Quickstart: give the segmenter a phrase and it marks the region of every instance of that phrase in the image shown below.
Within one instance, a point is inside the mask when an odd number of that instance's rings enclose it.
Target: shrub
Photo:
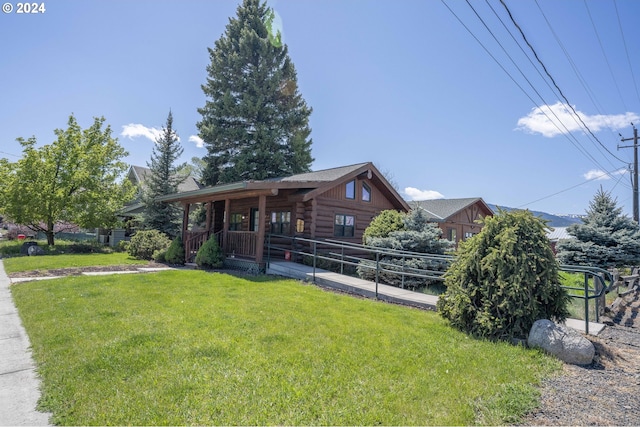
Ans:
[[[155,252],[164,250],[168,248],[170,244],[169,238],[164,234],[156,230],[143,230],[137,232],[130,240],[127,251],[133,257],[138,259],[151,260]]]
[[[166,262],[171,264],[184,265],[185,261],[185,251],[181,236],[179,234],[172,242],[166,252],[165,257]]]
[[[408,251],[428,255],[443,255],[452,248],[453,244],[449,241],[441,238],[442,230],[434,223],[430,223],[422,209],[415,209],[407,214],[401,214],[396,212],[397,216],[391,211],[385,211],[384,217],[378,216],[385,225],[376,228],[378,236],[371,235],[367,239],[367,244],[378,248]],[[425,274],[427,272],[442,272],[446,270],[449,262],[435,257],[412,257],[389,254],[380,256],[380,265],[384,270],[378,271],[378,279],[382,282],[390,285],[417,290],[427,287],[438,280],[422,277],[403,275],[399,273]],[[360,261],[357,270],[359,277],[365,280],[375,280],[376,274],[376,261]],[[394,222],[396,218],[401,218],[402,227],[392,231],[387,231],[399,227]]]
[[[128,252],[128,248],[130,243],[130,241],[126,240],[123,240],[119,241],[116,247],[116,251],[119,252]]]
[[[436,310],[454,326],[473,335],[493,339],[526,338],[535,320],[544,319],[563,321],[568,315],[569,294],[560,286],[558,266],[545,231],[548,227],[544,221],[527,211],[499,212],[496,216],[485,218],[482,231],[467,241],[461,242],[456,259],[445,275],[446,291],[439,298]]]
[[[406,227],[405,226],[403,221],[405,214],[395,210],[384,210],[374,217],[373,219],[365,230],[363,236],[363,244],[367,245],[371,238],[378,237],[388,237],[391,232],[402,230]]]
[[[166,258],[167,250],[157,250],[153,253],[153,257],[152,257],[155,262],[162,263],[166,262]]]
[[[218,244],[216,235],[212,235],[199,249],[196,255],[195,261],[199,268],[222,268],[224,260],[224,255]]]

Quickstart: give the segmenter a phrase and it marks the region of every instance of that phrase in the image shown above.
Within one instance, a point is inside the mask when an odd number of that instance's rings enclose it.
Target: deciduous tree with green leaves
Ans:
[[[111,135],[111,127],[103,128],[105,118],[95,118],[93,124],[87,129],[82,130],[72,114],[65,130],[55,129],[56,141],[38,148],[36,137],[18,139],[23,148],[23,157],[16,162],[0,161],[0,210],[14,222],[26,226],[35,232],[45,232],[49,245],[55,245],[54,228],[57,224],[72,223],[84,228],[109,227],[117,223],[117,213],[133,196],[135,191],[130,182],[122,177],[128,166],[121,160],[128,154]]]
[[[183,182],[186,177],[178,172],[185,167],[185,164],[176,165],[175,163],[184,150],[180,145],[177,135],[173,128],[173,118],[170,110],[167,119],[166,124],[152,151],[151,162],[146,163],[151,172],[149,177],[146,181],[142,199],[145,207],[142,217],[142,226],[146,229],[154,229],[166,234],[172,238],[178,235],[181,225],[182,209],[175,203],[167,203],[155,201],[157,197],[176,193],[179,185]]]
[[[312,161],[309,119],[312,109],[308,107],[298,90],[296,70],[288,54],[287,46],[282,41],[281,32],[275,28],[275,12],[259,0],[244,0],[237,10],[237,17],[231,18],[222,37],[215,42],[215,49],[209,49],[210,63],[207,68],[207,82],[202,87],[207,99],[204,107],[198,109],[203,119],[197,123],[200,136],[207,147],[206,166],[203,176],[204,184],[211,185],[253,179],[264,179],[290,175],[309,171]]]
[[[558,245],[558,258],[561,263],[577,265],[591,265],[603,268],[620,267],[640,264],[640,229],[637,223],[622,213],[622,208],[618,207],[615,199],[611,195],[600,188],[592,201],[582,224],[573,224],[567,228],[567,232],[576,238],[560,241]]]

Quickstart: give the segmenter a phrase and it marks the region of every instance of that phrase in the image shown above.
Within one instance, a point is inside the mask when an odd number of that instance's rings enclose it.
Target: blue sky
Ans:
[[[621,136],[632,137],[631,121],[640,126],[640,58],[638,54],[640,2],[629,0],[504,0],[512,15],[560,91],[542,69],[499,0],[396,0],[273,0],[268,3],[278,15],[289,54],[296,67],[300,92],[311,108],[313,170],[371,161],[391,178],[406,199],[483,197],[486,202],[554,213],[584,213],[599,187],[611,192],[629,216],[633,212],[629,167],[633,159],[632,149],[617,149]],[[46,11],[39,14],[16,14],[17,2],[8,2],[15,10],[0,15],[0,155],[15,162],[22,153],[16,138],[35,136],[40,144],[52,143],[55,128],[64,128],[72,112],[82,127],[89,127],[94,116],[103,116],[129,154],[127,162],[144,166],[150,158],[155,133],[162,127],[171,108],[186,160],[206,153],[198,144],[196,123],[201,119],[197,111],[206,102],[201,86],[206,80],[207,50],[224,32],[229,18],[235,16],[239,0],[57,0],[44,2]]]

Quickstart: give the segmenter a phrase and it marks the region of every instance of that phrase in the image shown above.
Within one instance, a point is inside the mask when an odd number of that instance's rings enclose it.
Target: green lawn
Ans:
[[[40,409],[52,412],[55,424],[76,425],[455,425],[515,423],[521,414],[536,404],[539,378],[559,368],[559,362],[538,352],[506,344],[474,340],[448,327],[436,313],[337,294],[291,280],[244,278],[200,271],[171,271],[138,275],[90,277],[81,276],[12,285],[12,292],[31,340],[34,356],[44,383]]]
[[[149,261],[135,259],[131,257],[126,253],[120,252],[112,253],[86,254],[67,254],[32,256],[25,256],[6,258],[3,261],[6,273],[9,274],[18,272],[38,270],[44,270],[79,267],[117,265],[124,265],[137,264],[146,265]]]

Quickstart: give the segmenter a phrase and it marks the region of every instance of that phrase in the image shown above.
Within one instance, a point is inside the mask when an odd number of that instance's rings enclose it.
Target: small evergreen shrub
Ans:
[[[134,235],[129,243],[127,251],[132,257],[139,259],[152,260],[155,252],[165,250],[170,246],[170,240],[166,235],[156,230],[141,230]]]
[[[178,235],[172,242],[166,252],[165,259],[167,263],[172,264],[180,265],[184,265],[185,261],[185,249],[180,235]]]
[[[166,262],[166,258],[167,250],[156,250],[153,255],[153,260],[156,262],[160,263],[164,263]]]
[[[363,244],[367,245],[370,239],[378,237],[388,237],[391,232],[403,230],[405,225],[403,220],[406,214],[400,212],[395,210],[384,210],[374,217],[367,228],[365,230],[363,236]]]
[[[528,211],[499,212],[496,216],[485,218],[482,232],[459,244],[457,257],[445,275],[446,292],[440,295],[437,305],[437,311],[455,327],[476,336],[493,339],[525,338],[536,320],[543,319],[562,321],[568,317],[569,296],[561,286],[557,263],[545,232],[547,226],[545,222]]]
[[[212,235],[199,249],[196,255],[195,261],[198,267],[209,269],[222,268],[224,260],[224,255],[221,248],[219,247],[216,236]]]

